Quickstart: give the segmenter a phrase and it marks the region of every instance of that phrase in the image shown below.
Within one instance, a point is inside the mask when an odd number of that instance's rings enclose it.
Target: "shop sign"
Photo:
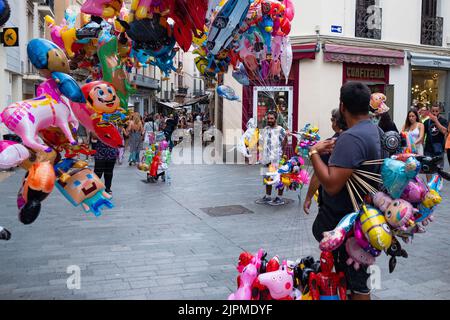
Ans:
[[[346,73],[347,79],[369,80],[383,80],[387,77],[386,76],[384,68],[366,67],[354,66],[347,66]]]

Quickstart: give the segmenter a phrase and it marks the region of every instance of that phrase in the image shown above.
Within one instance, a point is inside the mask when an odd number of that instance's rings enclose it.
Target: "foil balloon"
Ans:
[[[120,15],[120,11],[123,5],[123,0],[86,0],[81,8],[81,12],[85,14],[102,17],[106,19],[112,18],[116,16]]]
[[[234,89],[229,86],[223,85],[222,85],[217,88],[217,92],[219,96],[231,101],[237,101],[240,99],[239,96],[237,96],[234,90]]]
[[[27,148],[16,142],[4,140],[5,141],[0,141],[0,169],[9,169],[15,167],[19,165],[30,157],[30,154]]]
[[[371,245],[378,250],[387,250],[391,246],[392,238],[392,232],[383,214],[378,209],[371,207],[364,207],[360,215],[361,229]]]
[[[9,19],[11,14],[11,10],[9,4],[7,0],[0,0],[0,27],[2,27]]]
[[[289,21],[293,21],[295,14],[295,9],[294,5],[293,0],[284,0],[283,3],[285,7],[285,16]]]
[[[39,215],[41,210],[41,202],[45,200],[52,191],[54,187],[56,178],[53,166],[50,162],[34,163],[26,175],[24,179],[22,187],[19,192],[17,200],[17,204],[19,209],[19,219],[22,223],[27,225],[33,223]]]
[[[283,48],[281,56],[281,68],[286,79],[286,84],[288,84],[290,72],[292,67],[293,61],[293,55],[292,46],[290,41],[289,38],[285,37],[282,42],[282,46]]]
[[[359,216],[359,212],[355,212],[347,215],[343,218],[341,220],[338,224],[335,229],[327,232],[323,232],[323,238],[319,246],[322,251],[329,252],[333,251],[340,247],[344,243],[347,233],[352,229],[355,222]]]
[[[112,196],[105,191],[105,186],[96,174],[89,168],[86,162],[67,159],[55,166],[58,176],[56,184],[58,190],[75,206],[82,206],[82,207],[86,213],[92,212],[97,217],[101,215],[103,206],[110,209],[114,207],[113,203],[111,202]]]
[[[349,257],[346,262],[347,265],[353,265],[355,270],[359,270],[361,266],[367,266],[375,264],[375,258],[369,253],[363,250],[358,244],[355,238],[351,238],[347,240],[345,247]]]
[[[369,253],[374,257],[376,257],[380,256],[381,252],[381,251],[376,249],[370,245],[369,241],[366,238],[363,231],[362,232],[361,222],[358,218],[355,222],[354,229],[354,238],[359,246],[365,251]]]
[[[232,72],[232,75],[234,79],[242,85],[244,86],[248,86],[250,85],[250,81],[247,74],[245,70],[245,66],[241,63],[240,63],[237,69]]]
[[[388,190],[389,194],[395,199],[399,199],[408,184],[410,180],[414,179],[420,171],[421,165],[414,157],[410,157],[406,162],[402,162],[397,160],[389,159],[385,159],[381,170],[381,174],[383,182],[384,187]]]
[[[402,195],[401,198],[413,204],[417,204],[422,202],[428,192],[428,188],[421,178],[420,177],[416,177],[415,179],[409,182],[404,190]]]

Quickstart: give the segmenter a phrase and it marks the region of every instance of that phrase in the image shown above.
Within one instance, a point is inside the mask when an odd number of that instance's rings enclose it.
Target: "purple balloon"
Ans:
[[[418,177],[415,178],[415,179],[409,182],[404,191],[401,197],[402,199],[407,201],[413,204],[417,204],[422,202],[425,198],[427,193],[428,193],[428,188],[422,180]]]
[[[381,255],[381,251],[374,248],[369,242],[366,238],[362,230],[361,223],[360,219],[356,219],[356,221],[354,225],[354,237],[358,245],[365,251],[369,253],[374,257],[377,257]]]

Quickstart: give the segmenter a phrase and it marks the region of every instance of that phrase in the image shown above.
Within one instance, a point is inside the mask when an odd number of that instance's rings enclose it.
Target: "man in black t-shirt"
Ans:
[[[310,158],[316,174],[322,186],[322,203],[313,226],[313,234],[317,241],[321,241],[323,237],[323,232],[333,230],[341,219],[346,215],[355,211],[345,184],[356,170],[361,168],[362,162],[384,158],[381,145],[381,129],[370,120],[369,107],[371,93],[369,88],[361,83],[347,83],[341,88],[340,111],[344,117],[349,129],[340,135],[338,140],[322,141],[310,149]],[[336,270],[345,273],[348,288],[351,292],[350,298],[356,300],[370,300],[370,290],[367,284],[369,277],[366,267],[362,267],[357,271],[351,266],[347,266],[346,261],[348,257],[344,245],[334,252]],[[322,161],[320,154],[332,153],[328,165]],[[364,170],[372,172],[379,172],[379,166],[364,166]]]
[[[431,109],[431,113],[428,113],[429,119],[424,122],[426,138],[425,142],[424,151],[424,155],[432,157],[442,156],[442,162],[440,163],[440,167],[443,168],[444,162],[444,153],[445,137],[447,133],[448,121],[440,115],[440,106],[433,106]],[[432,177],[427,176],[428,180]]]

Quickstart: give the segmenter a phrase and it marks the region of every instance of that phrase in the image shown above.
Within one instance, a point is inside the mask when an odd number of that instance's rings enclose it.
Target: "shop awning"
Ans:
[[[445,56],[426,54],[410,52],[408,52],[408,58],[411,62],[411,65],[414,66],[426,67],[435,68],[443,68],[450,69],[450,58],[449,56]]]
[[[319,47],[317,43],[310,43],[306,44],[292,45],[293,53],[293,59],[295,60],[306,59],[310,59],[314,60],[317,52],[320,51],[320,45]]]
[[[326,44],[324,48],[324,57],[326,62],[342,62],[368,64],[393,65],[404,65],[404,59],[405,55],[404,51],[370,48],[357,47],[338,45],[330,44]]]
[[[181,107],[182,107],[179,103],[175,102],[170,102],[158,101],[158,105],[159,104],[165,107],[173,109],[177,109]]]
[[[208,94],[206,94],[199,97],[191,99],[183,103],[183,105],[184,107],[191,106],[195,104],[204,102],[209,103],[210,97],[210,95]]]

